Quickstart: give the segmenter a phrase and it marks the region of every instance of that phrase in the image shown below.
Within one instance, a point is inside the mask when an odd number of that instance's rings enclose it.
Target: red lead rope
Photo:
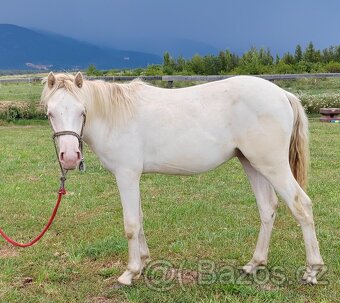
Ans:
[[[31,241],[27,243],[20,243],[13,240],[9,237],[0,229],[0,233],[6,241],[10,243],[15,246],[22,247],[27,247],[31,246],[41,239],[51,225],[57,213],[58,208],[62,199],[62,196],[66,194],[66,192],[64,188],[63,187],[59,190],[58,195],[58,199],[54,208],[51,216],[48,222],[44,228],[41,232],[36,238]]]

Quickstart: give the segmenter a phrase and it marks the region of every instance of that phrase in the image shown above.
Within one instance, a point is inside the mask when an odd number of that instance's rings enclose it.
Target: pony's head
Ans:
[[[47,114],[52,128],[54,132],[58,147],[58,155],[60,163],[65,170],[75,169],[79,164],[82,158],[80,146],[80,139],[85,120],[85,107],[83,102],[81,102],[79,92],[83,85],[84,80],[82,75],[79,71],[75,76],[64,74],[55,75],[51,72],[43,82],[45,83],[41,99],[46,108]]]
[[[108,129],[123,125],[134,115],[135,105],[139,97],[137,89],[146,86],[142,81],[138,80],[122,84],[112,83],[108,83],[101,81],[85,81],[80,71],[75,76],[68,74],[58,74],[54,75],[52,72],[43,80],[44,86],[41,98],[42,104],[45,105],[53,130],[58,133],[62,132],[63,134],[57,137],[59,149],[59,159],[64,169],[72,169],[76,168],[82,157],[77,136],[69,134],[72,132],[80,135],[83,124],[85,111],[86,109],[87,124],[89,125],[95,121],[105,122]]]

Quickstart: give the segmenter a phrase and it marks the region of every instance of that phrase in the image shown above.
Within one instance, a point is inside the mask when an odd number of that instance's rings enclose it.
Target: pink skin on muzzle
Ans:
[[[79,149],[79,143],[77,138],[71,135],[64,135],[59,137],[59,157],[62,167],[67,170],[72,170],[78,167],[82,157],[81,153]]]

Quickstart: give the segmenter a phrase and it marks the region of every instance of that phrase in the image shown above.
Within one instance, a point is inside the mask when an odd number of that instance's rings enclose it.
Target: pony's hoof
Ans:
[[[257,266],[254,264],[249,263],[247,264],[244,266],[243,266],[241,271],[246,274],[249,275],[255,273],[257,269]]]
[[[132,280],[136,275],[136,274],[128,270],[126,270],[118,279],[118,281],[119,283],[127,286],[131,286],[132,284]]]
[[[312,266],[307,266],[307,268],[301,280],[299,281],[303,284],[315,285],[318,283],[317,280],[317,275],[321,270],[323,266],[324,265],[314,265]]]
[[[303,277],[300,281],[301,284],[306,285],[315,285],[317,284],[317,280],[316,277],[307,277],[305,280]]]

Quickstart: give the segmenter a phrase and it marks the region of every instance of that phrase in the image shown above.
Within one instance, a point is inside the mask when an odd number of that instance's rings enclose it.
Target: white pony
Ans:
[[[125,234],[128,240],[129,255],[127,269],[118,279],[121,284],[130,285],[133,279],[139,276],[150,255],[144,234],[139,185],[141,173],[158,173],[182,175],[198,174],[215,168],[235,156],[240,160],[248,177],[257,200],[261,221],[260,233],[253,257],[243,268],[246,273],[252,273],[258,266],[267,264],[268,249],[278,202],[275,191],[282,197],[301,226],[304,238],[307,260],[307,269],[303,277],[304,283],[317,283],[316,276],[323,266],[315,231],[311,202],[303,189],[306,185],[308,161],[308,121],[299,100],[293,95],[270,82],[256,77],[238,76],[229,79],[181,89],[164,89],[151,86],[137,80],[127,84],[106,83],[101,81],[86,81],[80,72],[76,76],[50,73],[45,81],[42,99],[55,132],[70,131],[80,134],[85,113],[87,118],[83,131],[84,139],[106,168],[115,175],[123,208]],[[75,169],[82,158],[77,137],[67,132],[58,137],[59,159],[64,169]]]

